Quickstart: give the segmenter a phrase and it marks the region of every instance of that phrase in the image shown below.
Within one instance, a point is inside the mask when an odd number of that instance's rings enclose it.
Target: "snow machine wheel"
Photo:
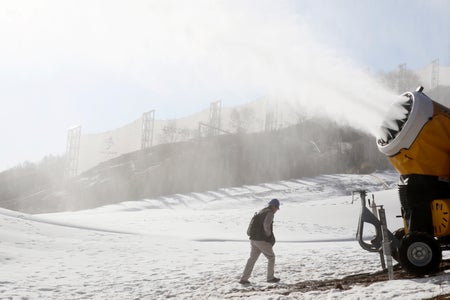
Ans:
[[[400,228],[396,230],[393,233],[394,236],[400,241],[402,240],[405,235],[405,230],[404,228]]]
[[[400,228],[393,232],[393,235],[397,238],[399,242],[404,238],[405,234],[405,230],[404,228]],[[391,251],[392,258],[398,262],[400,261],[399,258],[399,248],[394,247],[392,242]]]
[[[401,241],[398,254],[399,254],[399,260],[401,265],[407,272],[417,276],[421,276],[435,273],[439,271],[439,266],[442,259],[442,251],[438,243],[431,235],[424,233],[420,233],[414,232],[404,237]]]

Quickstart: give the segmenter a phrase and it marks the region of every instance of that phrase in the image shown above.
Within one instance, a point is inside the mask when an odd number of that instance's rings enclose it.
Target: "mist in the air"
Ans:
[[[236,99],[250,101],[258,97],[265,96],[309,115],[325,115],[333,119],[373,134],[395,95],[379,84],[372,74],[344,54],[334,50],[328,45],[318,42],[313,31],[298,12],[294,13],[291,5],[263,1],[257,6],[249,2],[243,2],[238,5],[227,2],[204,2],[202,6],[176,6],[164,11],[166,15],[162,23],[170,39],[156,45],[156,51],[166,52],[170,62],[166,79],[159,88],[165,87],[169,90],[185,91],[186,103],[181,106],[189,105],[191,95],[199,93],[216,94],[216,98],[223,99],[224,105],[232,105],[236,103]]]
[[[330,116],[347,120],[356,126],[371,127],[377,112],[384,107],[390,94],[382,89],[372,78],[365,66],[358,65],[345,50],[335,50],[323,40],[318,41],[316,28],[312,28],[295,1],[190,1],[134,1],[125,5],[122,1],[111,1],[106,5],[96,1],[81,1],[70,3],[48,0],[38,4],[31,2],[25,6],[7,2],[0,18],[4,31],[1,36],[4,43],[0,53],[4,58],[0,75],[3,87],[2,97],[10,103],[2,111],[3,124],[13,124],[14,134],[5,130],[2,134],[10,145],[17,145],[15,137],[27,134],[35,152],[43,156],[46,150],[35,136],[42,136],[48,146],[62,153],[65,147],[66,129],[74,125],[82,125],[84,133],[101,132],[123,126],[140,116],[144,112],[155,108],[157,118],[169,119],[187,116],[208,107],[210,102],[221,99],[226,107],[242,104],[264,96],[289,99],[293,105],[301,104],[303,110],[328,112]],[[33,148],[29,145],[18,147],[16,153],[26,158]]]
[[[14,124],[15,136],[27,135],[35,147],[22,147],[14,155],[41,157],[45,155],[44,145],[63,155],[66,144],[66,129],[75,124],[82,126],[82,134],[93,134],[121,128],[153,108],[156,112],[156,119],[170,120],[189,116],[207,108],[211,102],[221,99],[224,107],[239,106],[263,98],[279,111],[286,111],[304,121],[316,116],[375,135],[383,117],[396,95],[382,86],[367,68],[357,63],[343,51],[336,49],[322,40],[304,17],[295,2],[253,1],[212,1],[201,0],[187,3],[176,1],[134,1],[124,7],[120,1],[113,1],[106,6],[94,1],[86,13],[84,2],[74,3],[70,6],[50,1],[39,7],[33,6],[12,17],[8,23],[22,33],[10,39],[10,47],[0,51],[11,56],[3,70],[20,67],[21,72],[11,73],[8,78],[16,83],[5,88],[5,96],[16,99],[8,111],[23,111],[20,119],[13,113],[4,112],[3,122]],[[282,147],[278,142],[259,140],[261,146],[268,150],[260,156],[250,154],[259,150],[247,141],[237,145],[249,145],[232,153],[240,168],[231,170],[216,181],[232,185],[243,183],[236,180],[245,168],[256,170],[252,178],[242,178],[243,182],[253,182],[302,174],[290,171],[292,161],[286,160],[286,166],[273,160],[274,151]],[[187,180],[197,178],[199,190],[208,188],[205,184],[212,176],[200,182],[195,169],[185,175],[174,161],[170,166],[160,172],[169,178],[158,186],[173,186],[172,180],[178,177]],[[327,137],[316,136],[314,140],[308,140],[299,147],[314,147],[289,154],[295,156],[302,151],[309,155],[326,147]],[[258,173],[258,164],[264,161],[273,163],[272,171],[275,175]],[[95,195],[94,199],[108,199],[119,194],[110,189],[109,193]],[[255,166],[245,165],[248,161],[238,161],[246,156],[254,158]],[[198,150],[220,153],[220,149],[204,147]],[[21,119],[35,124],[34,126],[19,124]],[[220,157],[211,156],[209,161],[216,162]],[[195,157],[205,158],[207,153],[199,153]],[[138,191],[133,191],[133,197],[141,197]],[[210,162],[206,161],[203,169],[208,170]],[[118,175],[120,184],[126,180]],[[165,153],[161,152],[162,159],[166,159]],[[32,21],[35,26],[26,27]]]

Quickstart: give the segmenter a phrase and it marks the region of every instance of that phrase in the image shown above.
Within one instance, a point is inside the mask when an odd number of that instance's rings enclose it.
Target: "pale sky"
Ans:
[[[450,1],[408,0],[330,0],[288,1],[240,0],[218,1],[196,0],[192,1],[156,0],[143,1],[107,0],[78,0],[74,1],[48,0],[0,0],[0,136],[2,141],[0,151],[0,171],[14,166],[24,161],[38,161],[48,154],[64,154],[68,127],[81,124],[83,133],[93,133],[111,130],[129,123],[140,117],[143,112],[155,109],[157,119],[179,118],[209,107],[210,103],[220,99],[226,107],[249,102],[267,94],[290,88],[312,73],[319,77],[329,58],[372,72],[389,71],[404,63],[411,69],[422,68],[438,57],[441,65],[449,66],[450,52]]]

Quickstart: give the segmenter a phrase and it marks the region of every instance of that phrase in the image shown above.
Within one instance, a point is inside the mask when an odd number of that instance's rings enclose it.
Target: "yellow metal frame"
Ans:
[[[409,149],[403,149],[395,155],[389,158],[390,162],[402,175],[411,174],[422,174],[450,178],[450,140],[449,136],[450,120],[450,114],[449,110],[440,104],[434,103],[434,115],[432,119],[426,123],[414,142]]]
[[[431,202],[432,220],[433,218],[434,236],[439,237],[450,235],[450,199],[434,200]]]

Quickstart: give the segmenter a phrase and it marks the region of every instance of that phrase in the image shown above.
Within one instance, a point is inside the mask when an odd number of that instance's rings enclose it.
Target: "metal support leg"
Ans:
[[[384,209],[382,205],[379,209],[379,215],[382,231],[382,252],[380,252],[381,256],[383,256],[383,252],[386,258],[389,280],[393,280],[394,279],[393,268],[391,252],[391,240],[388,233],[386,217]],[[387,267],[383,266],[383,270]]]

